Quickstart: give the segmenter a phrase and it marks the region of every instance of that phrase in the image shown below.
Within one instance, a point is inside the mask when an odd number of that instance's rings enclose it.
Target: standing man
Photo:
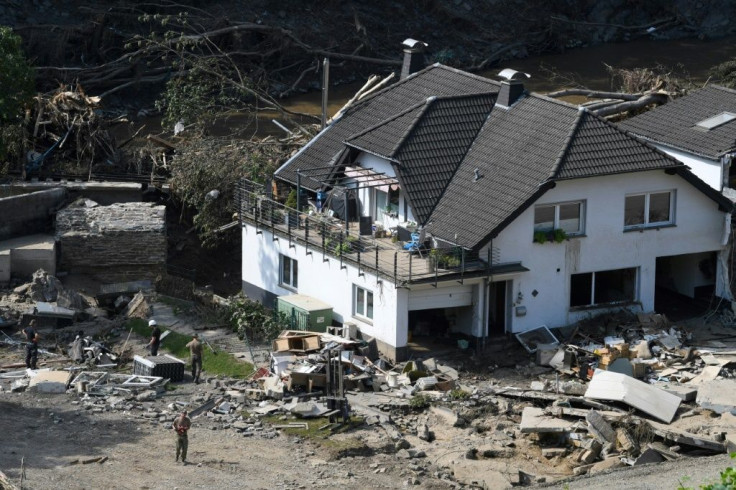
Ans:
[[[200,375],[202,370],[202,359],[203,349],[202,344],[199,340],[198,334],[194,332],[193,338],[190,342],[186,344],[186,347],[190,349],[190,353],[192,369],[192,376],[195,383],[198,384]]]
[[[36,324],[36,320],[31,320],[28,326],[22,331],[26,339],[26,354],[25,363],[27,368],[33,369],[37,369],[38,345],[39,336],[35,329]]]
[[[191,421],[187,414],[187,410],[183,410],[179,416],[173,421],[172,428],[175,430],[177,439],[176,442],[176,461],[178,462],[180,455],[181,455],[182,462],[186,464],[186,458],[188,447],[188,431],[191,427]]]
[[[161,331],[159,328],[155,319],[151,319],[149,322],[149,327],[153,328],[152,333],[151,339],[147,347],[150,347],[152,356],[157,356],[160,343]]]

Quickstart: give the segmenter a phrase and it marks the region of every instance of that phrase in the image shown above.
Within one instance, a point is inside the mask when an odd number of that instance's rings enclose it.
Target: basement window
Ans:
[[[571,308],[599,306],[634,302],[636,298],[637,268],[622,269],[576,274],[571,274],[570,303]]]
[[[729,122],[736,119],[736,114],[728,112],[723,112],[719,114],[696,123],[697,127],[702,129],[709,130],[713,129]]]

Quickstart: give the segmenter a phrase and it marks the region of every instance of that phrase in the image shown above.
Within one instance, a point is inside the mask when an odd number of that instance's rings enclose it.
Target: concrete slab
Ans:
[[[694,386],[672,385],[666,385],[661,387],[666,391],[680,397],[683,401],[687,402],[695,400],[698,392],[698,387]]]
[[[734,413],[736,410],[736,380],[730,379],[714,380],[700,384],[697,392],[696,402],[700,407],[714,411],[719,414],[727,412]]]
[[[11,239],[0,242],[0,255],[4,256],[9,254],[10,260],[9,267],[11,275],[24,276],[33,274],[37,269],[43,269],[53,276],[56,272],[56,243],[55,239],[52,235],[40,234],[35,234]],[[3,266],[0,264],[0,282],[2,282]]]
[[[550,416],[544,414],[544,409],[535,407],[524,407],[522,414],[522,419],[520,425],[520,431],[523,433],[558,433],[572,431],[577,425],[576,423],[559,418]]]
[[[28,386],[28,390],[34,390],[40,393],[64,393],[70,378],[70,373],[66,371],[39,371],[31,379]]]

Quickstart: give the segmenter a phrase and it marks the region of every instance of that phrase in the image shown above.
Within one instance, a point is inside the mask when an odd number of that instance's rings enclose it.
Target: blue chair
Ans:
[[[420,233],[411,233],[411,241],[404,244],[403,249],[411,252],[415,252],[419,253],[421,245],[420,240]]]

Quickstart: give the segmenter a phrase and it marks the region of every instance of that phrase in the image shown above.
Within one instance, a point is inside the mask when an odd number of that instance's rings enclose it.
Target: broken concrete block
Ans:
[[[428,376],[417,379],[415,386],[421,391],[425,391],[430,390],[434,388],[438,381],[435,376]]]
[[[69,371],[38,371],[35,376],[32,377],[28,385],[29,390],[41,393],[64,393],[71,377]]]
[[[652,354],[649,348],[647,340],[642,340],[634,345],[630,347],[629,351],[632,358],[648,359],[652,359]]]
[[[543,366],[549,366],[552,360],[556,355],[559,348],[557,343],[550,344],[538,344],[536,354],[536,364]]]
[[[565,456],[567,452],[567,448],[542,448],[542,456],[548,459],[551,459],[555,457],[560,456],[560,457]]]
[[[14,381],[11,385],[11,392],[22,392],[26,390],[29,384],[29,379],[25,378],[21,378]]]
[[[635,466],[645,464],[654,463],[658,463],[662,462],[666,460],[659,452],[652,448],[648,448],[637,458],[634,464]]]
[[[627,430],[623,428],[618,428],[616,431],[616,441],[623,451],[632,454],[638,453],[639,448],[638,444]]]
[[[602,444],[611,443],[616,441],[616,433],[610,423],[609,423],[597,412],[591,409],[586,415],[586,420],[589,432]]]
[[[624,466],[624,463],[616,456],[612,456],[607,458],[600,462],[596,463],[590,468],[589,473],[592,474],[599,473],[610,469]]]
[[[580,457],[580,462],[584,464],[591,464],[597,459],[601,452],[602,446],[599,444],[594,445],[589,449],[585,450]]]
[[[666,391],[680,397],[683,401],[687,402],[695,400],[698,392],[698,387],[694,386],[678,385],[667,385],[662,388]]]
[[[566,381],[559,384],[559,392],[569,395],[583,396],[588,386],[580,382],[571,380],[570,381]]]
[[[524,407],[522,414],[522,419],[519,427],[522,433],[559,433],[571,431],[575,428],[575,422],[565,420],[555,417],[545,415],[544,409],[535,407]]]
[[[625,375],[597,369],[584,396],[588,398],[616,401],[621,401],[667,423],[671,422],[681,402],[680,398],[665,391]]]
[[[448,425],[454,427],[459,427],[464,425],[464,421],[461,421],[460,417],[453,411],[449,408],[434,406],[430,406],[430,413],[436,415],[439,419],[443,421]]]
[[[532,381],[530,384],[530,389],[534,391],[547,391],[548,385],[547,381]]]
[[[697,393],[696,402],[700,407],[714,411],[720,414],[728,412],[732,413],[736,412],[736,380],[730,379],[714,380],[699,385]]]

